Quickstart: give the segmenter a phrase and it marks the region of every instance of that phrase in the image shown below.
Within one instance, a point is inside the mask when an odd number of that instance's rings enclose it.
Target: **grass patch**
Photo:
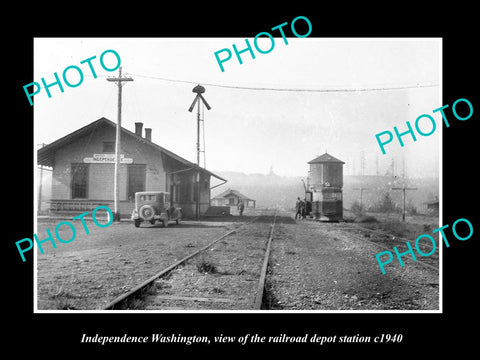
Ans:
[[[272,271],[270,265],[267,271],[267,276],[265,280],[264,291],[262,299],[262,304],[261,309],[266,310],[278,310],[283,308],[276,297],[275,292],[275,288],[274,284],[271,279]]]
[[[50,299],[54,301],[55,305],[53,306],[57,309],[62,310],[73,310],[77,308],[72,304],[72,299],[80,298],[80,296],[75,295],[68,292],[63,289],[63,287],[60,287],[59,291],[57,293],[50,295]]]
[[[201,273],[206,273],[211,274],[218,273],[218,269],[217,268],[214,264],[203,258],[201,258],[196,262],[196,266],[197,270]]]
[[[360,215],[354,219],[354,222],[359,223],[378,223],[378,221],[374,216],[368,215]]]
[[[368,229],[375,230],[382,230],[395,236],[398,237],[410,239],[414,239],[423,234],[431,234],[433,227],[429,225],[421,224],[417,224],[406,222],[394,220],[389,220],[385,221],[381,221],[367,222],[359,222],[359,225]]]

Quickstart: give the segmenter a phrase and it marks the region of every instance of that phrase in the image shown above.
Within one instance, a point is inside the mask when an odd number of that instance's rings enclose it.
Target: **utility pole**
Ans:
[[[402,188],[398,187],[390,188],[393,190],[403,190],[403,210],[402,219],[404,223],[405,221],[405,212],[406,212],[405,208],[406,194],[406,190],[417,190],[417,188],[406,188],[405,185]]]
[[[360,210],[362,213],[363,209],[363,191],[366,190],[370,190],[367,188],[359,187],[361,188],[353,188],[353,190],[360,190]]]
[[[198,101],[197,108],[197,141],[196,145],[197,165],[200,166],[200,154],[201,150],[200,141],[200,124],[201,120],[200,113],[200,101]]]
[[[365,154],[363,150],[360,153],[360,175],[364,176],[365,174]]]
[[[37,215],[41,210],[42,195],[43,177],[43,167],[44,166],[40,165],[40,181],[38,193],[38,202]],[[43,143],[40,143],[42,144],[37,144],[37,145],[42,147],[42,148],[47,144]]]
[[[198,170],[196,174],[196,185],[195,183],[196,189],[196,219],[198,220],[200,213],[200,169],[199,171],[200,165],[200,154],[201,150],[200,145],[200,107],[201,106],[200,101],[196,101],[198,102],[197,107],[197,145],[196,143],[197,151],[197,162]]]
[[[122,96],[122,82],[129,81],[133,81],[133,79],[129,77],[122,77],[122,66],[119,69],[119,74],[117,78],[107,78],[107,81],[116,82],[118,87],[118,111],[116,131],[115,152],[114,184],[114,202],[113,221],[120,222],[119,197],[119,186],[118,182],[119,174],[120,161],[121,143],[121,118]]]

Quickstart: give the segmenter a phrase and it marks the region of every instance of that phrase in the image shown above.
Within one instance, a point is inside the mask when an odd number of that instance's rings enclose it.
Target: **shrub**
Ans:
[[[389,192],[388,191],[384,193],[382,198],[381,201],[377,202],[371,209],[372,211],[377,212],[392,212],[397,210],[395,204],[390,196]]]
[[[375,218],[375,217],[367,215],[363,215],[358,217],[353,220],[358,223],[375,223],[379,221]]]
[[[351,209],[350,209],[354,214],[359,215],[362,213],[362,207],[360,203],[357,201],[353,201],[355,202],[351,205]]]
[[[406,212],[412,215],[416,215],[417,214],[417,210],[412,201],[408,201],[406,205]]]
[[[216,273],[217,271],[217,269],[215,265],[205,260],[200,260],[202,261],[197,262],[196,266],[198,271],[201,273]]]

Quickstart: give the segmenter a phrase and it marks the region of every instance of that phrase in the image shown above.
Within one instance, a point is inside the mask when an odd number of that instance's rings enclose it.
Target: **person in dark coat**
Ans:
[[[302,219],[306,219],[307,211],[307,205],[306,198],[303,202],[302,213]]]
[[[238,207],[238,209],[241,217],[243,214],[244,208],[244,204],[242,200],[239,200]]]
[[[301,220],[303,216],[304,206],[304,202],[298,196],[296,203],[296,210],[295,219],[297,219],[297,215]]]

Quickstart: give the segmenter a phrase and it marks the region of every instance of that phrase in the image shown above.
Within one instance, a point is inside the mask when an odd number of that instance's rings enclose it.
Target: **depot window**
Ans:
[[[87,199],[88,169],[88,164],[78,163],[73,163],[71,169],[71,175],[72,173],[71,182],[71,189],[72,199]]]
[[[115,141],[104,141],[102,144],[102,152],[105,153],[114,153],[115,151]]]

